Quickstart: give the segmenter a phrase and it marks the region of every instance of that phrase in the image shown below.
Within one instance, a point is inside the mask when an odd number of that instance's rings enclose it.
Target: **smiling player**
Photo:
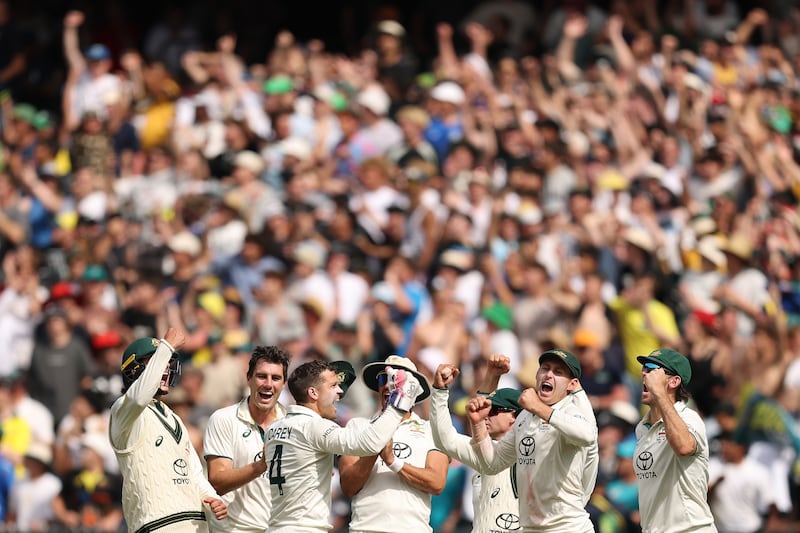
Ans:
[[[248,365],[247,376],[249,395],[237,404],[217,410],[211,416],[206,427],[204,441],[205,456],[208,464],[208,479],[221,495],[230,494],[228,519],[223,528],[211,522],[210,531],[224,531],[233,533],[254,532],[262,533],[267,527],[270,513],[270,498],[269,483],[266,475],[267,465],[263,452],[267,426],[286,414],[286,408],[277,401],[285,385],[290,355],[283,349],[273,346],[259,346],[254,349]]]
[[[338,368],[332,364],[317,360],[303,364],[294,370],[288,381],[289,389],[297,404],[288,407],[286,416],[268,427],[265,454],[268,465],[267,475],[270,484],[272,509],[268,530],[272,533],[316,533],[329,531],[332,526],[329,522],[331,511],[331,480],[333,469],[334,455],[375,455],[383,449],[423,389],[416,377],[409,372],[386,367],[387,378],[390,384],[388,406],[381,415],[368,425],[353,425],[343,428],[336,423],[336,405],[342,393]]]

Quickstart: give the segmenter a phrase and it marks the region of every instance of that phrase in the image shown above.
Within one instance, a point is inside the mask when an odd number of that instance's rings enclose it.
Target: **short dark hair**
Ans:
[[[265,361],[269,363],[279,364],[282,366],[284,379],[288,373],[288,367],[291,356],[285,349],[275,346],[256,346],[252,352],[248,367],[247,376],[248,379],[252,378],[255,368],[259,361]]]
[[[308,389],[313,386],[319,386],[322,374],[327,370],[335,371],[325,360],[314,360],[301,365],[294,370],[288,380],[288,384],[290,392],[298,404],[307,403],[309,399],[308,396]]]
[[[690,393],[681,378],[681,383],[675,394],[677,401],[686,402],[690,399]]]

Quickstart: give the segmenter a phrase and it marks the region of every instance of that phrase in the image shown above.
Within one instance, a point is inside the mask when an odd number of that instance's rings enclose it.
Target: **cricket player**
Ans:
[[[185,334],[171,327],[162,340],[149,337],[136,339],[124,351],[121,367],[125,392],[112,404],[110,419],[110,440],[117,457],[123,479],[123,512],[130,532],[147,533],[154,531],[163,532],[197,533],[208,531],[203,504],[213,512],[216,519],[223,520],[227,515],[227,507],[205,477],[200,459],[190,441],[187,430],[183,423],[159,398],[167,394],[180,370],[178,361],[172,354],[185,343]]]
[[[376,455],[383,449],[423,389],[416,377],[408,371],[387,367],[386,371],[390,385],[388,403],[389,407],[371,424],[364,426],[358,424],[343,428],[336,423],[336,403],[343,392],[335,366],[318,360],[302,364],[294,370],[288,381],[289,389],[297,404],[288,407],[286,417],[278,420],[268,428],[265,455],[268,462],[268,479],[270,484],[272,509],[268,529],[269,533],[317,533],[328,532],[332,526],[329,521],[331,510],[331,481],[335,455]]]
[[[264,450],[266,430],[269,425],[286,414],[286,408],[277,401],[285,385],[290,356],[284,349],[273,346],[257,346],[252,353],[246,374],[250,394],[237,404],[217,410],[211,416],[206,427],[204,441],[204,450],[208,468],[208,479],[220,495],[231,495],[228,505],[228,518],[222,526],[210,521],[209,530],[236,533],[252,532],[263,533],[267,528],[270,512],[270,494]]]
[[[410,410],[387,444],[379,454],[360,457],[342,456],[339,461],[340,483],[344,494],[351,499],[351,512],[350,533],[387,533],[430,532],[431,496],[442,492],[446,484],[449,458],[435,447],[429,423]],[[416,403],[420,403],[430,395],[430,388],[426,378],[418,372],[415,363],[404,357],[390,355],[385,361],[368,364],[363,368],[362,375],[365,385],[378,393],[382,410],[387,408],[390,395],[386,366],[409,372],[421,383],[422,391],[416,398]],[[368,418],[350,420],[348,427],[360,424],[365,426],[372,422]]]
[[[637,442],[633,459],[639,492],[639,508],[643,533],[716,532],[713,516],[707,501],[709,452],[704,423],[700,415],[685,405],[689,395],[685,388],[691,378],[691,368],[688,359],[677,351],[669,349],[659,349],[637,359],[642,365],[642,404],[649,406],[650,410],[635,428]]]
[[[520,528],[522,532],[593,533],[594,528],[584,508],[594,488],[598,467],[597,425],[591,410],[586,408],[585,393],[573,394],[580,391],[581,364],[571,352],[556,349],[544,352],[540,355],[535,388],[525,389],[517,401],[524,410],[517,418],[513,427],[498,443],[493,443],[488,433],[485,421],[491,410],[491,398],[479,395],[468,402],[467,413],[472,425],[473,438],[469,443],[455,442],[454,456],[466,464],[476,464],[482,474],[496,474],[516,464]],[[433,394],[432,407],[436,404],[437,412],[444,411],[444,394]]]
[[[472,533],[494,532],[503,533],[518,531],[520,524],[518,494],[516,484],[516,464],[494,475],[484,475],[480,473],[480,464],[467,464],[477,472],[472,477],[474,518]],[[497,442],[511,430],[522,409],[518,402],[520,391],[507,388],[495,390],[496,386],[486,385],[496,368],[498,377],[510,369],[510,358],[492,355],[489,361],[487,373],[487,379],[481,387],[483,391],[493,391],[487,395],[493,404],[486,420],[486,428],[493,442]],[[453,365],[445,364],[438,367],[434,379],[434,390],[431,405],[431,419],[433,423],[434,442],[445,452],[454,455],[458,454],[456,441],[461,441],[461,446],[469,446],[470,437],[458,434],[454,427],[447,407],[449,398],[448,387],[460,373],[459,369]]]

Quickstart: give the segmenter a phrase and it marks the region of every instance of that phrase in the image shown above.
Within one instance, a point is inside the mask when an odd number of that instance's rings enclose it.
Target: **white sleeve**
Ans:
[[[232,432],[233,426],[230,422],[229,418],[223,416],[223,409],[214,412],[208,420],[204,434],[203,446],[203,450],[205,457],[223,457],[233,460],[233,455],[232,445],[233,441]]]
[[[325,419],[316,419],[309,425],[307,438],[310,445],[318,450],[339,455],[358,456],[368,456],[378,454],[390,439],[402,420],[403,413],[391,407],[387,407],[381,415],[373,422],[365,426],[361,424],[349,424],[345,427],[339,426],[336,422]]]
[[[553,411],[548,423],[566,436],[567,440],[579,446],[588,446],[597,440],[598,431],[595,419],[593,414],[589,415],[583,412],[579,405],[568,405],[562,409],[557,409]],[[585,393],[580,396],[585,397]],[[579,397],[576,401],[580,401]]]
[[[450,456],[469,466],[481,474],[490,475],[498,473],[512,465],[516,458],[512,440],[509,445],[504,443],[502,452],[498,452],[497,448],[503,441],[493,445],[487,436],[488,446],[493,449],[484,455],[472,441],[470,437],[458,434],[453,426],[447,405],[449,394],[448,390],[433,389],[430,399],[431,413],[431,425],[434,441],[439,448]],[[506,448],[510,449],[510,459]],[[510,431],[506,436],[513,435]]]
[[[141,375],[131,385],[121,398],[116,401],[111,408],[110,431],[111,444],[120,449],[126,448],[134,422],[154,397],[159,388],[162,376],[173,353],[172,349],[168,343],[162,340]]]
[[[243,109],[245,119],[250,129],[261,139],[267,139],[271,131],[271,124],[268,116],[264,111],[258,96],[253,91],[247,90],[242,92],[240,99]]]

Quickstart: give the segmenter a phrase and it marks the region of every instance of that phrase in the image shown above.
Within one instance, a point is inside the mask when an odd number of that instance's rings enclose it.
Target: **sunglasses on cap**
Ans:
[[[489,412],[489,416],[496,416],[501,413],[512,413],[516,410],[497,406],[492,406]]]
[[[644,373],[648,373],[659,368],[663,369],[665,373],[669,376],[675,376],[676,374],[670,370],[664,367],[651,362],[648,362],[643,364],[642,370]]]

